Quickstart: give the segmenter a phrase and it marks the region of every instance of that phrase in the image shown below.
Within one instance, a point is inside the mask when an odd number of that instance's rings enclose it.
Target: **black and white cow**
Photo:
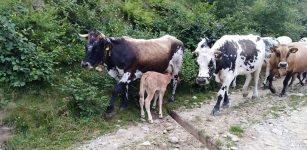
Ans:
[[[182,66],[184,47],[183,43],[175,37],[168,35],[155,39],[151,39],[147,40],[143,39],[135,39],[128,37],[107,37],[101,33],[96,31],[91,31],[87,34],[78,36],[89,38],[85,48],[86,50],[86,58],[81,62],[81,66],[87,68],[92,68],[96,66],[100,63],[103,63],[109,75],[117,80],[118,82],[112,93],[112,97],[106,110],[106,117],[111,117],[114,109],[114,103],[115,99],[119,93],[124,92],[121,104],[121,110],[127,106],[128,94],[128,83],[141,77],[142,73],[149,71],[164,72],[170,64],[173,66],[173,87],[172,95],[169,101],[174,101],[174,98],[178,80],[178,74]]]
[[[258,97],[258,85],[259,75],[265,56],[265,45],[263,41],[259,36],[249,35],[244,36],[236,35],[225,35],[220,39],[216,41],[212,48],[208,49],[209,48],[204,49],[201,47],[203,44],[203,40],[199,43],[197,49],[192,53],[196,53],[198,55],[197,60],[199,67],[199,73],[196,82],[201,85],[208,84],[210,79],[214,74],[216,82],[223,83],[218,93],[218,97],[217,102],[212,112],[212,115],[217,115],[220,109],[220,103],[223,99],[223,107],[229,107],[228,90],[231,83],[236,76],[246,74],[246,79],[245,83],[243,87],[243,95],[245,98],[248,94],[248,86],[251,80],[251,73],[254,73],[255,88],[254,90],[253,97]]]
[[[266,68],[265,77],[263,83],[264,88],[268,88],[268,83],[267,78],[269,75],[270,69],[270,65],[269,61],[272,53],[271,50],[272,47],[279,45],[279,41],[276,40],[278,39],[271,37],[262,37],[262,39],[265,44],[265,62]]]

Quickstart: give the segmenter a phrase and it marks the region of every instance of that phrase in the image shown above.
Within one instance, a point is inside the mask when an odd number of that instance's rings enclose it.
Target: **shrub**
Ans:
[[[94,85],[89,82],[85,82],[80,76],[76,75],[73,77],[74,76],[69,76],[65,78],[65,84],[60,87],[62,91],[68,94],[69,96],[65,98],[67,102],[66,101],[66,106],[69,111],[73,116],[78,117],[88,117],[98,115],[105,107],[107,103],[106,102],[108,101],[102,101],[107,98],[105,96],[101,94],[102,92],[98,87]],[[98,81],[95,82],[99,82],[99,79]]]
[[[7,17],[4,16],[0,18],[0,26],[1,24],[0,33],[0,47],[1,51],[0,56],[0,66],[4,66],[0,68],[0,82],[8,83],[12,86],[17,87],[24,86],[28,83],[35,81],[50,81],[52,77],[53,71],[52,67],[54,63],[52,61],[52,53],[46,53],[42,51],[42,49],[37,48],[36,45],[31,42],[20,33],[16,32],[16,28],[15,24],[10,21]]]

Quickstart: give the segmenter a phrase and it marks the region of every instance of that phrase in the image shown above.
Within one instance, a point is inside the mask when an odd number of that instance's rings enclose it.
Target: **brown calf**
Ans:
[[[271,55],[270,62],[270,68],[271,66],[270,74],[268,78],[269,82],[269,87],[272,93],[275,93],[275,89],[272,85],[273,74],[274,75],[278,74],[282,76],[286,76],[283,82],[283,88],[280,94],[280,96],[285,96],[285,91],[289,81],[291,77],[298,73],[302,73],[307,70],[307,61],[305,60],[307,57],[307,43],[303,43],[295,42],[297,43],[293,43],[285,45],[284,44],[276,46],[271,49],[273,53],[273,55]]]
[[[158,96],[159,98],[159,118],[163,117],[162,111],[162,107],[163,99],[167,86],[170,82],[172,78],[173,70],[169,71],[169,68],[172,68],[171,64],[167,70],[167,72],[163,74],[161,73],[150,71],[147,72],[142,75],[140,83],[140,89],[139,94],[140,98],[139,100],[141,111],[141,118],[143,119],[145,118],[144,109],[143,111],[144,101],[144,95],[146,91],[147,95],[147,96],[145,100],[145,108],[147,112],[148,116],[148,121],[153,124],[152,114],[151,116],[150,107],[150,103],[155,95],[155,99],[154,104],[155,105]]]

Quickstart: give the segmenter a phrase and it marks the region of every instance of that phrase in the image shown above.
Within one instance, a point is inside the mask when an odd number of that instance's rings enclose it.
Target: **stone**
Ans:
[[[273,131],[272,132],[276,134],[277,135],[281,136],[283,134],[282,131],[275,128],[271,130]]]
[[[149,127],[145,126],[141,127],[142,130],[146,132],[147,132],[149,131]]]
[[[174,129],[174,126],[172,125],[168,125],[166,129],[168,131],[170,131]]]
[[[128,131],[125,129],[120,129],[116,132],[118,135],[122,135],[127,133]]]
[[[306,146],[307,144],[307,140],[304,140],[303,142]]]
[[[238,142],[239,140],[239,138],[237,136],[230,133],[226,133],[227,137],[230,137],[231,141]]]
[[[230,147],[231,150],[237,150],[239,148],[232,146],[234,147]]]
[[[152,144],[148,141],[143,142],[145,143],[139,144],[142,146],[150,146]]]
[[[167,130],[163,130],[163,134],[166,134],[167,132]]]
[[[172,136],[171,135],[168,139],[169,142],[175,144],[179,142],[179,139],[176,137]]]

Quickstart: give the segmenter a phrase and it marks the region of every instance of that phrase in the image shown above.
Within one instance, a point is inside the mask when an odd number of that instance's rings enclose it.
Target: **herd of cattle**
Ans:
[[[197,84],[204,85],[209,83],[211,77],[215,76],[215,81],[223,84],[218,92],[216,105],[213,107],[212,115],[217,115],[220,110],[220,104],[223,100],[222,107],[229,107],[228,91],[231,84],[235,85],[235,80],[238,75],[245,75],[246,79],[243,88],[243,95],[245,98],[248,94],[248,87],[253,75],[254,79],[254,89],[252,97],[258,97],[258,86],[259,76],[262,66],[266,66],[265,78],[263,84],[267,87],[274,93],[276,91],[272,84],[273,76],[285,76],[283,83],[283,88],[279,96],[285,96],[287,86],[290,79],[292,79],[290,85],[297,76],[303,86],[306,80],[307,61],[303,60],[307,57],[307,38],[303,38],[298,42],[292,42],[291,38],[284,36],[276,38],[268,37],[261,37],[254,35],[225,35],[218,40],[211,46],[207,38],[203,38],[198,44],[196,49],[193,53],[197,56],[197,62],[199,66],[199,72],[196,81]],[[166,35],[159,38],[146,40],[142,39],[135,39],[128,37],[107,37],[99,31],[91,31],[86,34],[79,34],[79,36],[89,39],[85,47],[86,53],[85,59],[81,62],[81,66],[87,68],[95,68],[98,64],[103,63],[106,70],[111,77],[115,78],[118,82],[114,88],[111,99],[105,113],[106,117],[111,117],[114,109],[114,102],[119,93],[123,93],[122,99],[120,107],[121,110],[127,107],[128,93],[128,86],[130,82],[142,77],[140,84],[140,97],[141,117],[145,118],[143,108],[144,104],[148,115],[149,122],[153,122],[150,112],[150,102],[154,97],[154,106],[159,97],[159,117],[162,117],[162,101],[167,86],[172,80],[172,93],[169,101],[175,101],[175,94],[179,77],[178,76],[180,70],[183,62],[184,46],[183,42],[172,36]],[[145,91],[148,95],[144,101]]]

